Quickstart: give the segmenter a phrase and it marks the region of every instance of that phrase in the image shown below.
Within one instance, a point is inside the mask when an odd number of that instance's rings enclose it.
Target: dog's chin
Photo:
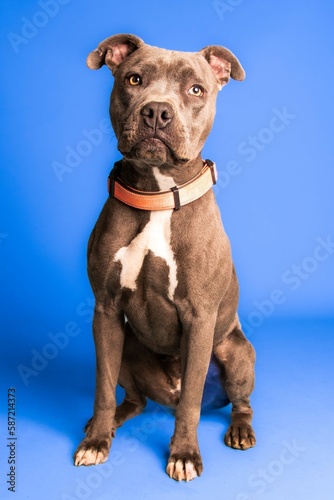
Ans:
[[[146,138],[137,143],[133,146],[129,152],[123,153],[126,158],[133,161],[138,162],[142,162],[148,165],[155,166],[160,166],[167,163],[183,163],[188,160],[177,158],[173,150],[158,138]]]
[[[168,147],[160,140],[156,138],[148,138],[143,140],[136,144],[132,150],[133,155],[134,155],[133,159],[137,159],[149,164],[156,166],[166,163],[170,157],[170,153]]]

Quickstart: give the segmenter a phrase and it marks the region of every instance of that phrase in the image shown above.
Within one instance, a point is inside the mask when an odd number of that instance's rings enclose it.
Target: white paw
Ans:
[[[166,471],[170,478],[172,478],[178,481],[190,481],[197,477],[197,473],[194,466],[192,462],[188,461],[184,462],[183,460],[179,460],[176,462],[172,461],[168,463]]]
[[[97,450],[93,448],[88,448],[90,449],[82,449],[77,452],[75,456],[75,465],[78,466],[86,466],[97,465],[103,463],[107,460],[108,456],[105,456],[102,452]]]

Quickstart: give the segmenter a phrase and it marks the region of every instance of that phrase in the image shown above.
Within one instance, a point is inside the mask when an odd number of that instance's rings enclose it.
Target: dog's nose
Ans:
[[[141,110],[141,114],[143,117],[144,123],[150,128],[155,129],[161,129],[165,128],[168,123],[172,120],[173,116],[173,112],[172,108],[168,103],[164,102],[150,102],[144,106]]]

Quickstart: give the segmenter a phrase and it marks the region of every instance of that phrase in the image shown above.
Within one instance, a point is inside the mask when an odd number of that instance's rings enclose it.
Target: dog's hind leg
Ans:
[[[253,347],[245,337],[238,324],[224,339],[222,342],[215,346],[214,353],[216,358],[222,366],[223,385],[228,397],[232,404],[231,424],[226,433],[224,441],[227,446],[238,449],[244,450],[254,446],[256,441],[255,435],[251,425],[253,412],[250,405],[250,395],[254,386],[254,373],[255,353]]]
[[[115,427],[118,428],[127,420],[134,417],[142,412],[146,404],[146,397],[136,386],[130,370],[127,366],[126,362],[123,362],[121,368],[118,383],[124,388],[125,392],[125,396],[123,402],[116,408],[115,419]]]
[[[127,367],[122,365],[118,382],[125,390],[125,396],[121,404],[116,407],[114,422],[112,428],[112,437],[115,437],[115,431],[127,420],[134,417],[142,412],[146,404],[146,398],[135,386],[130,372]],[[84,431],[86,434],[89,432],[93,417],[87,422]]]

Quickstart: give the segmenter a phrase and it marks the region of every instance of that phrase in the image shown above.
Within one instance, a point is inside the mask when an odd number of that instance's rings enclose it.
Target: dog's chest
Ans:
[[[158,257],[164,260],[168,268],[168,276],[169,280],[168,287],[168,299],[173,300],[174,294],[177,284],[177,267],[174,254],[171,245],[171,224],[172,210],[164,210],[160,211],[152,211],[148,222],[141,232],[137,234],[133,240],[128,245],[119,249],[115,255],[114,261],[121,264],[120,284],[122,288],[126,288],[135,291],[138,285],[138,278],[143,266],[146,257],[150,251],[154,257]],[[160,189],[167,189],[175,184],[172,178],[163,176],[156,170],[155,175],[158,182]],[[149,278],[159,280],[159,275]]]

